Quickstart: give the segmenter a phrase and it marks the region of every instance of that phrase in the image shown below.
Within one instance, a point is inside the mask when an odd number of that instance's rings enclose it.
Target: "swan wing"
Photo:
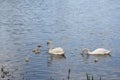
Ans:
[[[64,54],[64,52],[62,48],[58,47],[59,48],[54,48],[52,51],[53,54],[58,54],[59,55]]]
[[[95,50],[91,53],[96,54],[106,54],[110,53],[110,51],[103,48],[99,48]]]

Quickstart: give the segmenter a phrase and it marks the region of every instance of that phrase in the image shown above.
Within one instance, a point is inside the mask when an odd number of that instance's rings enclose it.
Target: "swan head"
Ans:
[[[90,50],[87,48],[85,48],[83,49],[81,54],[88,53]]]
[[[47,41],[47,45],[52,44],[52,42],[53,41],[49,40]]]

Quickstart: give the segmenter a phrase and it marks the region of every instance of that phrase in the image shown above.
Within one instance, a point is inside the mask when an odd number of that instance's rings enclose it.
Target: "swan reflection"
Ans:
[[[108,55],[105,55],[96,54],[92,55],[81,55],[84,62],[89,62],[91,59],[95,62],[100,62],[98,61],[102,60],[106,58],[110,58],[112,56]]]
[[[48,66],[50,66],[54,60],[59,61],[67,58],[66,57],[65,55],[58,55],[50,54],[50,57],[48,59]]]

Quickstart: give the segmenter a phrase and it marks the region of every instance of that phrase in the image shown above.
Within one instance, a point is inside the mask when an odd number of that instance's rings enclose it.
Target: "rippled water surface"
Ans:
[[[93,74],[95,79],[98,80],[101,75],[102,80],[120,80],[120,0],[0,0],[0,67],[5,69],[4,70],[10,73],[3,75],[2,69],[0,72],[1,80],[8,80],[6,79],[15,80],[67,80],[68,72],[69,68],[71,71],[70,76],[70,80],[86,80],[86,73]],[[112,50],[111,56],[89,55],[91,56],[81,56],[80,53],[83,48],[88,48],[92,50],[101,47]],[[48,52],[49,46],[46,45],[47,40],[52,40],[54,44],[54,47],[62,47],[65,51],[65,57],[55,56],[51,56]],[[35,54],[31,51],[39,44],[43,47],[40,48],[40,54]],[[29,62],[25,62],[25,58],[29,58]],[[98,59],[98,62],[94,63],[94,59]]]

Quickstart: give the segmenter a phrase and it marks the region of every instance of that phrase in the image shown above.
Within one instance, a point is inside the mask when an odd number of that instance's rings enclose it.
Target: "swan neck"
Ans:
[[[51,42],[50,44],[50,50],[54,49],[53,48],[53,44]]]
[[[89,49],[87,49],[87,53],[90,54],[91,53]]]

